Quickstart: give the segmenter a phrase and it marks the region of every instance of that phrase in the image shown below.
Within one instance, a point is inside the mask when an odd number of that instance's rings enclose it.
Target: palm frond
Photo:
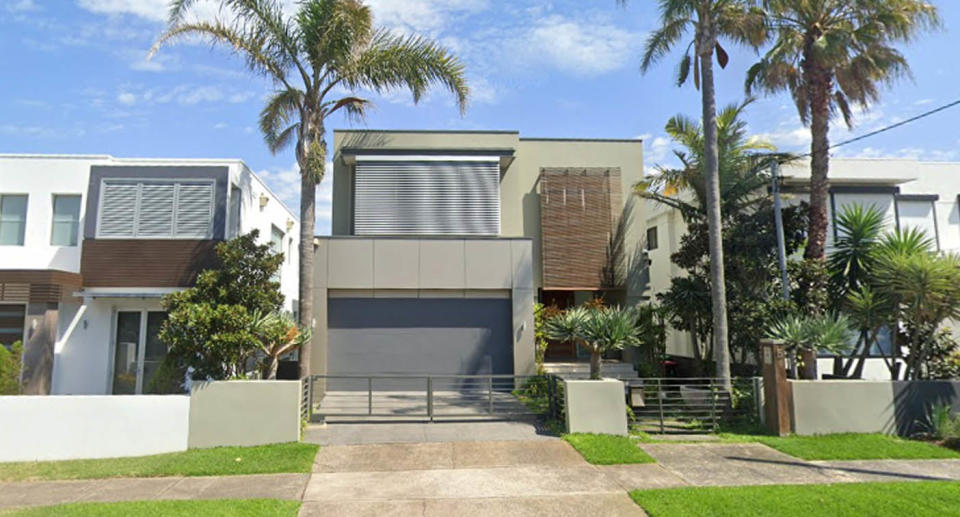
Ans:
[[[423,37],[394,35],[384,30],[378,30],[375,35],[369,48],[362,53],[357,62],[355,69],[345,71],[344,82],[351,88],[368,88],[378,92],[401,88],[409,90],[415,102],[420,100],[431,84],[439,83],[456,96],[457,101],[462,113],[466,108],[469,94],[469,90],[464,77],[464,65],[448,50],[435,42]]]
[[[294,88],[288,88],[276,92],[270,97],[260,114],[259,127],[270,149],[274,154],[291,143],[294,126],[299,127],[299,119],[303,110],[304,92]]]

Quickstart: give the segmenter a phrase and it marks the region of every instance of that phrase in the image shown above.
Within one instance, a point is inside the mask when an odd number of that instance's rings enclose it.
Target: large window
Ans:
[[[271,248],[274,253],[281,254],[283,253],[284,232],[274,225],[271,225]],[[274,281],[279,282],[280,280],[280,269],[279,267],[273,278]]]
[[[108,180],[103,183],[101,190],[100,209],[97,234],[98,238],[185,239],[212,239],[212,229],[214,198],[214,184],[210,182],[125,181],[121,180]]]
[[[78,241],[78,233],[81,199],[81,195],[54,195],[53,200],[53,218],[51,234],[51,245],[58,246],[76,246]]]
[[[27,204],[28,195],[15,195],[5,194],[0,196],[0,245],[15,245],[20,246],[24,245]]]

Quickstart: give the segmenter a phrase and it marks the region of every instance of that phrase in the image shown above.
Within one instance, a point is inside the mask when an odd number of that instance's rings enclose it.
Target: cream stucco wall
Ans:
[[[643,177],[643,148],[641,140],[557,139],[520,138],[516,131],[334,131],[334,181],[332,235],[347,235],[351,233],[352,205],[352,167],[344,161],[341,149],[394,149],[398,151],[429,150],[461,151],[465,150],[506,151],[513,156],[502,158],[501,195],[501,237],[522,237],[531,239],[534,288],[541,288],[541,268],[539,180],[541,167],[619,167],[621,172],[621,197],[625,204],[633,187]],[[628,256],[633,256],[643,236],[645,218],[642,203],[635,203],[628,233]],[[640,282],[634,275],[630,297],[636,302],[642,294],[637,286]]]

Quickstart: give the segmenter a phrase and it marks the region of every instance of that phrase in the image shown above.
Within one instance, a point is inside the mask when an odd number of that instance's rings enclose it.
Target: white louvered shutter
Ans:
[[[131,183],[118,183],[104,182],[102,186],[102,198],[98,232],[98,237],[117,238],[134,238],[138,192],[138,185]]]
[[[500,229],[499,158],[465,160],[453,158],[449,160],[411,161],[380,159],[370,157],[357,160],[355,182],[354,232],[357,235],[499,235]]]
[[[175,185],[171,183],[144,183],[141,187],[139,211],[136,236],[140,238],[170,238],[173,233],[173,214]]]
[[[214,189],[212,184],[180,184],[178,187],[176,213],[176,224],[175,238],[211,238],[213,198]]]

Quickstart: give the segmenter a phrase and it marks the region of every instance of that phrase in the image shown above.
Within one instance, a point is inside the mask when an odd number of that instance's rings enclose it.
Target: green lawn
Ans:
[[[249,447],[223,447],[207,449],[195,449],[176,453],[137,457],[85,460],[33,462],[0,463],[0,481],[50,480],[55,479],[82,479],[128,477],[195,476],[309,472],[319,447],[313,444],[297,443],[286,443],[273,445]]]
[[[594,434],[568,434],[563,436],[563,439],[572,445],[589,463],[603,465],[639,463],[654,463],[655,460],[640,449],[635,441],[625,436]]]
[[[167,517],[187,517],[201,515],[208,517],[260,517],[293,517],[297,515],[300,505],[299,501],[292,501],[268,499],[250,499],[251,500],[144,501],[109,503],[76,503],[52,506],[30,508],[9,513],[0,513],[5,516],[28,517],[54,516],[61,517],[105,517],[134,515],[144,517],[162,516]]]
[[[776,516],[780,517],[857,516],[923,516],[938,517],[958,514],[960,510],[960,482],[900,482],[896,483],[866,483],[854,484],[728,487],[708,487],[633,491],[630,496],[652,517],[661,517],[707,515],[714,517]]]
[[[931,443],[909,440],[882,434],[862,434],[848,433],[810,436],[789,436],[781,437],[757,435],[721,434],[721,440],[729,442],[758,442],[795,457],[806,460],[863,460],[886,459],[950,459],[960,458],[960,453]]]

